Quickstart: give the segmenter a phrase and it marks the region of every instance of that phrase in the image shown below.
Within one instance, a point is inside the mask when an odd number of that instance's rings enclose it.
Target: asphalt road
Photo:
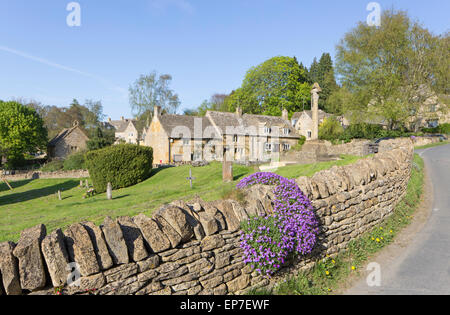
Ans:
[[[398,251],[394,249],[384,257],[379,257],[380,261],[373,261],[380,264],[381,286],[369,287],[366,279],[374,269],[367,271],[363,278],[344,294],[395,295],[401,294],[410,295],[450,295],[450,145],[446,145],[417,151],[425,160],[427,171],[432,183],[433,202],[432,209],[427,209],[430,214],[427,218],[422,229],[413,235],[405,248],[398,247]]]

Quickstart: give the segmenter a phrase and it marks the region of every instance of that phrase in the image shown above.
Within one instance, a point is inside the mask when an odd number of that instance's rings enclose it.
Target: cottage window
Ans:
[[[265,134],[270,134],[272,131],[270,127],[265,127],[264,130]]]
[[[283,131],[284,135],[289,135],[290,134],[290,130],[288,128],[284,128]]]
[[[287,143],[283,144],[283,147],[284,151],[289,151],[291,149],[291,145],[289,144],[285,144]]]
[[[237,143],[238,141],[238,136],[236,135],[234,135],[233,139],[234,143]]]
[[[183,145],[188,146],[190,143],[190,139],[183,139]]]
[[[312,132],[310,131],[307,132],[308,138],[309,140],[312,136]]]
[[[265,143],[265,150],[267,151],[271,151],[272,149],[272,144],[270,143]]]

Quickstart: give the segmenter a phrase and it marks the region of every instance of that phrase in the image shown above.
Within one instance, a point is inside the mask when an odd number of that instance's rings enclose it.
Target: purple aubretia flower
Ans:
[[[311,253],[316,243],[318,231],[318,222],[314,214],[313,208],[310,201],[300,189],[294,180],[289,180],[273,173],[256,173],[242,180],[238,183],[237,188],[243,188],[258,184],[275,186],[274,191],[275,198],[274,203],[274,210],[273,215],[258,217],[248,221],[244,228],[244,232],[241,236],[241,247],[244,251],[244,262],[256,266],[256,271],[263,275],[270,276],[285,264],[289,256],[293,254],[298,255],[305,255]]]

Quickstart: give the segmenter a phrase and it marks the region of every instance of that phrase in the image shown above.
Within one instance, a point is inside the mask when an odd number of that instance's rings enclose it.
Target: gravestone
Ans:
[[[224,158],[223,165],[223,181],[225,182],[229,182],[233,181],[233,166],[232,162],[229,162],[225,159]]]
[[[107,197],[108,200],[112,200],[112,186],[110,182],[109,181],[107,185],[107,189],[106,193]]]
[[[185,178],[188,180],[189,180],[191,189],[193,188],[193,180],[197,179],[194,177],[192,177],[192,169],[190,169],[189,173],[189,177]]]

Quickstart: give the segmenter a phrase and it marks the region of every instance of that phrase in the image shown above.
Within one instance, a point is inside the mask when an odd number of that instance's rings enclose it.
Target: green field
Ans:
[[[104,193],[88,199],[81,198],[87,189],[79,188],[80,179],[46,179],[17,181],[11,183],[15,190],[10,191],[4,182],[0,184],[0,241],[17,241],[22,230],[42,223],[46,225],[48,233],[58,228],[65,228],[71,224],[88,220],[100,225],[106,216],[116,217],[121,216],[132,216],[142,213],[150,216],[153,211],[162,205],[178,199],[190,200],[197,195],[207,201],[221,199],[232,191],[238,181],[246,176],[255,172],[256,168],[234,165],[234,182],[225,184],[222,181],[222,167],[220,163],[215,162],[206,167],[192,168],[192,174],[196,179],[192,190],[186,178],[189,174],[189,166],[153,170],[152,176],[147,180],[137,185],[113,192],[113,200],[108,201]],[[310,165],[295,165],[280,168],[276,173],[289,178],[296,178],[302,176],[311,176],[316,172],[333,166],[354,163],[360,157],[343,156],[341,161],[323,162]],[[62,190],[63,201],[58,200],[57,190]]]

